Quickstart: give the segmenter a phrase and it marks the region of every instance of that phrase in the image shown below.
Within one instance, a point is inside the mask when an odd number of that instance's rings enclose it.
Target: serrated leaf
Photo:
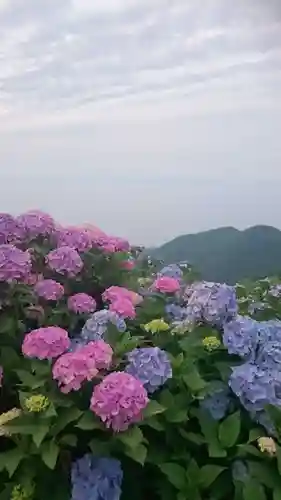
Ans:
[[[102,426],[101,422],[97,420],[94,416],[92,412],[87,412],[82,415],[82,416],[78,422],[75,426],[76,427],[83,430],[89,430],[100,429],[103,427]]]
[[[71,407],[73,408],[64,408],[60,410],[59,414],[54,426],[53,426],[51,431],[52,435],[55,435],[62,431],[66,426],[75,421],[82,415],[82,411],[75,407]]]
[[[42,459],[47,466],[49,468],[53,470],[55,468],[57,461],[59,453],[59,448],[57,444],[52,440],[53,441],[46,442],[42,445],[41,450],[41,455]]]
[[[0,470],[2,470],[5,468],[8,472],[10,478],[11,478],[17,469],[20,463],[25,456],[25,454],[22,450],[18,448],[14,448],[14,449],[8,451],[0,454]]]
[[[209,464],[202,467],[200,471],[200,484],[204,490],[205,489],[208,488],[217,478],[225,469],[225,467],[223,467],[216,465]]]
[[[253,480],[250,480],[244,485],[243,490],[243,494],[244,500],[267,500],[267,499],[264,488],[257,482]]]
[[[32,438],[36,446],[39,448],[44,439],[48,433],[50,426],[46,423],[39,422],[35,427],[34,425],[34,430],[32,434]]]
[[[160,470],[166,475],[170,483],[174,486],[179,490],[183,489],[186,483],[186,473],[184,468],[177,464],[175,463],[170,462],[159,465]]]
[[[236,443],[240,433],[241,421],[240,412],[236,412],[228,417],[220,424],[218,433],[220,442],[224,448],[228,448],[233,447]]]
[[[137,447],[142,443],[143,439],[144,439],[143,434],[140,428],[136,426],[129,428],[127,431],[122,433],[118,435],[118,440],[120,441],[129,448],[132,449]]]
[[[135,461],[141,464],[142,465],[144,465],[146,459],[147,453],[147,449],[143,444],[139,444],[137,447],[133,448],[127,448],[125,452],[127,456],[128,456]]]
[[[143,412],[143,418],[145,419],[151,417],[155,415],[160,414],[166,411],[166,408],[154,400],[150,400]]]

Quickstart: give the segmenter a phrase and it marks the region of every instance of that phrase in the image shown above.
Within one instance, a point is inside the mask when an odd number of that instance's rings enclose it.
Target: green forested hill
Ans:
[[[273,227],[267,226],[255,226],[242,231],[229,227],[225,227],[195,234],[180,236],[158,248],[153,249],[151,253],[153,257],[162,259],[166,263],[173,263],[187,260],[191,264],[200,272],[203,279],[230,283],[234,283],[246,278],[254,279],[272,275],[281,274],[281,231]]]

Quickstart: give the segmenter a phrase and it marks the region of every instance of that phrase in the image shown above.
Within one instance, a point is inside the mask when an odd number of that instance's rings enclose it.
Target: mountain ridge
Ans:
[[[163,260],[166,264],[183,261],[189,261],[201,274],[203,279],[231,283],[235,283],[243,279],[256,279],[281,273],[281,231],[273,226],[261,225],[255,225],[242,230],[229,226],[216,228],[201,232],[179,236],[157,248],[150,250],[151,256]]]

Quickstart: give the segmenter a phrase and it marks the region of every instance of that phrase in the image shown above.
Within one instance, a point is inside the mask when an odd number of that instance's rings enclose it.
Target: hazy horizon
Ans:
[[[16,214],[31,208],[39,208],[50,213],[63,224],[91,222],[109,233],[127,237],[134,243],[156,246],[177,236],[225,226],[243,228],[263,223],[281,229],[281,198],[278,193],[281,179],[281,3],[277,0],[208,0],[201,4],[192,0],[59,0],[40,0],[40,5],[32,0],[0,0],[0,155],[2,166],[0,173],[1,210]]]

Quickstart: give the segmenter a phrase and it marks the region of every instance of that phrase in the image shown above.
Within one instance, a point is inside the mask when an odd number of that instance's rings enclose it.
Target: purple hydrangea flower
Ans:
[[[281,321],[277,319],[271,319],[273,320],[263,321],[259,323],[259,340],[261,344],[272,341],[281,342]]]
[[[12,245],[8,244],[0,245],[0,281],[12,282],[13,281],[24,281],[31,272],[32,264],[31,257],[28,251],[23,251]]]
[[[174,278],[179,281],[180,281],[183,275],[183,273],[179,266],[175,264],[170,264],[172,265],[169,265],[160,270],[157,275],[159,277],[164,277],[162,276]]]
[[[167,315],[170,316],[171,319],[177,321],[182,321],[186,319],[187,319],[188,314],[186,308],[183,307],[179,305],[172,303],[165,305],[165,310]]]
[[[253,359],[255,355],[259,339],[259,323],[249,317],[241,316],[237,316],[235,319],[225,324],[223,330],[223,342],[229,353],[238,355],[242,357],[250,357]]]
[[[124,320],[117,313],[104,309],[94,313],[86,322],[83,328],[81,333],[81,337],[85,340],[90,341],[99,340],[103,338],[106,332],[109,323],[113,324],[117,329],[118,331],[123,332],[126,330],[126,324]]]
[[[17,217],[16,221],[24,233],[26,237],[31,238],[35,238],[39,236],[45,236],[50,235],[53,231],[55,227],[55,223],[53,219],[50,215],[43,212],[39,210],[31,210]]]
[[[204,400],[201,402],[200,407],[211,415],[214,420],[221,420],[226,414],[229,408],[231,400],[230,399],[230,394],[228,389],[222,387],[216,389],[211,393],[205,396]]]
[[[101,458],[88,454],[73,462],[71,473],[72,493],[71,500],[119,500],[121,495],[121,487],[123,478],[123,474],[120,462],[118,460],[110,458]]]
[[[10,215],[11,214],[5,213],[0,213],[0,244],[3,244],[12,243],[20,240],[23,235],[15,218]]]
[[[68,300],[68,309],[76,313],[77,314],[90,313],[95,311],[96,307],[96,302],[94,298],[89,295],[85,293],[77,293],[77,294],[70,296]]]
[[[127,356],[129,363],[126,368],[125,371],[136,378],[139,379],[145,388],[149,393],[153,393],[165,383],[168,379],[172,377],[172,370],[170,361],[166,352],[157,347],[148,347],[146,348],[137,348],[130,352]]]
[[[260,367],[266,370],[280,370],[281,362],[281,345],[279,341],[270,341],[264,343],[260,348],[257,354],[256,360],[256,364]]]
[[[200,282],[192,285],[185,290],[184,297],[187,302],[187,309],[190,315],[196,317],[198,321],[203,321],[216,326],[222,326],[227,321],[233,318],[237,314],[238,308],[235,288],[224,284],[209,282]]]
[[[232,369],[232,373],[229,382],[229,384],[232,390],[240,400],[241,403],[245,408],[253,417],[259,412],[264,411],[265,406],[269,404],[279,406],[281,405],[281,377],[279,372],[272,372],[260,368],[256,365],[248,362]]]
[[[76,250],[70,247],[66,246],[61,247],[51,251],[46,257],[46,261],[49,267],[53,270],[60,274],[66,274],[70,276],[74,276],[78,274],[81,270],[83,266],[83,262],[80,256]]]
[[[63,285],[62,285],[56,281],[51,279],[45,279],[47,280],[42,280],[38,281],[34,287],[34,290],[37,295],[42,298],[48,301],[53,301],[58,300],[62,298],[64,294],[64,289]]]
[[[66,228],[61,228],[57,229],[55,237],[56,237],[57,245],[59,247],[63,246],[67,246],[75,249],[80,252],[85,252],[91,249],[93,245],[92,239],[90,233],[86,229],[73,227]]]

